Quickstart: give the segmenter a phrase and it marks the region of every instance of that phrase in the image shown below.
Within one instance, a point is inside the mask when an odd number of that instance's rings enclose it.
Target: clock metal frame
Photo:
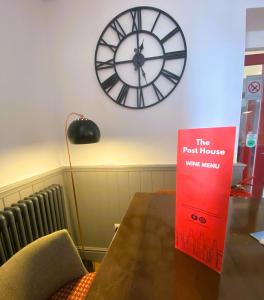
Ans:
[[[186,66],[187,58],[187,47],[185,37],[181,28],[177,22],[167,13],[160,9],[148,6],[139,6],[128,9],[122,12],[113,18],[106,26],[100,36],[96,46],[94,62],[96,74],[98,81],[106,95],[119,105],[127,108],[136,109],[144,109],[155,105],[161,102],[171,94],[179,83],[183,75]],[[156,39],[161,47],[163,54],[159,56],[145,58],[141,53],[140,48],[143,47],[143,41],[141,46],[139,44],[139,40],[138,36],[143,33],[144,34],[150,34],[155,39]],[[115,59],[119,48],[125,39],[134,34],[137,34],[137,48],[133,49],[137,52],[131,60],[116,62]],[[144,61],[153,59],[163,59],[162,66],[159,72],[154,79],[141,85],[140,82],[140,70],[143,70]],[[121,63],[133,63],[136,69],[138,67],[139,85],[135,86],[125,82],[117,73],[117,65]],[[176,27],[161,39],[153,32],[161,15],[163,15],[171,20]],[[184,49],[179,51],[166,52],[163,44],[176,34],[180,34],[183,42]],[[151,10],[157,12],[157,16],[152,26],[150,31],[142,29],[141,10]],[[176,60],[179,59],[184,59],[184,61],[180,74],[178,75],[163,68],[164,67],[166,60]],[[163,95],[159,88],[155,85],[155,81],[161,76],[163,76],[175,86],[165,95]],[[143,89],[152,85],[152,86],[158,100],[148,105],[144,105],[144,100]],[[100,46],[109,48],[113,53],[113,59],[105,61],[98,61],[97,58],[98,50]],[[117,45],[107,43],[103,38],[106,32],[110,28],[117,33],[119,41]],[[126,33],[118,19],[128,13],[132,19],[132,29],[130,32]],[[136,106],[130,106],[126,105],[126,98],[130,88],[137,89],[137,93]],[[119,81],[123,83],[123,85],[116,99],[109,94],[110,91],[115,85]],[[102,82],[99,76],[99,72],[105,69],[109,69],[114,68],[114,73]]]

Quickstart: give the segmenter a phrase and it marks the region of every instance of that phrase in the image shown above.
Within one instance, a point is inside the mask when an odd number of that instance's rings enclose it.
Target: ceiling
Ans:
[[[264,31],[264,7],[262,8],[253,8],[247,9],[246,22],[246,31]]]

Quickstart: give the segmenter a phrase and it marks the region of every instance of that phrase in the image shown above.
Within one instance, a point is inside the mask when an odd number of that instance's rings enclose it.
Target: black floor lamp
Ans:
[[[100,131],[97,125],[92,121],[88,119],[82,114],[72,112],[68,114],[65,123],[65,136],[67,148],[69,162],[70,168],[71,179],[73,191],[74,204],[76,213],[77,221],[78,228],[81,246],[81,248],[84,252],[84,248],[83,237],[80,222],[78,203],[76,195],[76,190],[74,178],[73,173],[71,157],[69,147],[69,141],[73,144],[88,144],[95,143],[99,142],[100,138]],[[76,116],[80,118],[74,120],[68,125],[69,121],[72,116]]]

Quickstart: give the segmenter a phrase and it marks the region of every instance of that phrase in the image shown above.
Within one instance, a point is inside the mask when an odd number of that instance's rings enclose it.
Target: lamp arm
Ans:
[[[65,137],[67,149],[69,164],[70,168],[71,180],[73,189],[73,193],[74,203],[77,220],[78,227],[80,240],[81,248],[84,252],[84,248],[83,237],[80,222],[79,212],[77,200],[75,184],[73,173],[71,158],[69,147],[69,142],[67,132],[69,120],[72,116],[78,116],[82,119],[84,119],[85,118],[83,114],[75,113],[76,112],[72,112],[67,115],[65,123]]]
[[[66,118],[65,125],[65,133],[67,133],[68,123],[71,116],[78,116],[82,119],[83,119],[86,117],[82,114],[74,112],[72,112],[68,114]]]

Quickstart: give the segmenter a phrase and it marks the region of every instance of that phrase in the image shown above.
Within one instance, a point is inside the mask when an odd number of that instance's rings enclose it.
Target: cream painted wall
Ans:
[[[101,0],[80,0],[76,1],[66,0],[47,1],[50,18],[48,22],[48,26],[53,56],[52,65],[57,78],[56,83],[60,92],[60,100],[61,113],[63,117],[71,111],[83,112],[100,126],[103,140],[98,144],[85,146],[73,146],[73,163],[77,165],[104,164],[174,164],[176,160],[176,147],[177,129],[182,128],[239,125],[243,71],[243,57],[245,46],[245,8],[247,1],[215,1],[203,0],[199,1],[187,0],[140,1],[122,0],[109,1]],[[188,59],[184,77],[174,92],[162,103],[146,110],[131,110],[120,107],[111,101],[103,92],[97,81],[94,69],[94,54],[97,41],[106,24],[117,14],[125,9],[139,5],[148,5],[155,6],[168,12],[178,21],[184,32],[188,47]],[[62,155],[61,162],[66,165],[67,161]],[[63,126],[63,118],[60,123],[61,133]]]
[[[176,160],[176,132],[178,128],[231,125],[238,126],[239,122],[243,69],[243,55],[245,44],[245,8],[263,6],[263,0],[208,1],[178,0],[148,1],[116,0],[112,1],[98,0],[9,0],[0,0],[0,35],[1,41],[0,68],[0,132],[1,136],[0,151],[0,186],[55,168],[61,164],[67,164],[66,157],[61,150],[64,144],[63,133],[66,114],[71,111],[83,112],[100,126],[103,140],[98,144],[80,147],[73,147],[73,164],[78,165],[103,164],[107,165],[128,164],[174,164]],[[123,10],[138,5],[149,5],[158,7],[168,12],[179,22],[186,36],[188,47],[188,58],[187,67],[182,81],[169,98],[159,105],[142,111],[135,111],[121,108],[108,99],[102,91],[97,81],[94,70],[94,52],[99,35],[110,19]],[[56,142],[59,135],[60,143]]]
[[[0,0],[0,38],[1,42],[0,63],[0,132],[1,139],[0,146],[0,187],[14,182],[49,170],[59,166],[56,118],[55,114],[59,104],[53,101],[54,88],[52,80],[47,80],[53,75],[49,64],[46,28],[46,18],[43,1],[29,0]]]

